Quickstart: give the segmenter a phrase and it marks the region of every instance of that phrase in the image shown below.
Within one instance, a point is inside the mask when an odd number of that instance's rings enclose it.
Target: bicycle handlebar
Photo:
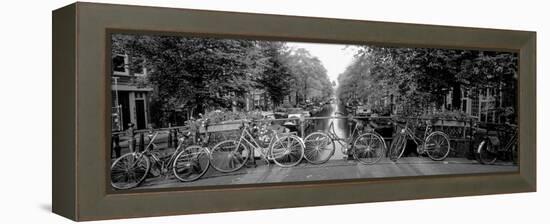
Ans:
[[[157,135],[163,133],[169,134],[171,132],[168,130],[160,130],[154,131],[150,130],[149,132],[146,132],[153,135]]]
[[[358,123],[361,122],[360,120],[352,117],[348,117],[348,120]]]

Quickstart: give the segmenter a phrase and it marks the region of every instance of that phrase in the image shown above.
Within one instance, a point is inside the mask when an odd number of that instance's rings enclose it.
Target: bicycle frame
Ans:
[[[335,129],[333,120],[331,120],[329,124],[329,127],[327,133],[331,139],[332,142],[338,142],[338,145],[339,143],[343,152],[343,148],[344,149],[348,150],[351,146],[350,146],[353,140],[355,135],[358,131],[357,123],[354,125],[353,130],[351,126],[349,128],[350,135],[347,137],[341,137],[337,135]]]
[[[140,152],[137,152],[142,156],[146,156],[150,158],[151,158],[151,163],[156,165],[160,168],[160,172],[162,175],[166,175],[165,174],[173,164],[178,151],[181,150],[181,146],[183,145],[183,141],[180,141],[180,142],[176,148],[174,153],[172,153],[172,154],[168,160],[159,158],[153,153],[152,152],[151,148],[153,148],[153,150],[156,145],[154,143],[159,133],[160,132],[155,132],[155,134],[151,137],[149,142],[147,146],[144,151]]]
[[[511,151],[513,146],[517,144],[517,129],[516,127],[511,135],[511,139],[503,146],[505,147],[495,147],[497,153],[498,152],[509,152]]]
[[[268,154],[263,152],[262,150],[264,150],[269,149],[276,140],[279,140],[279,136],[277,134],[273,134],[274,137],[271,138],[267,148],[262,147],[255,139],[252,135],[249,130],[249,127],[244,127],[239,138],[238,145],[237,143],[237,148],[244,141],[249,147],[254,150],[258,150],[264,155],[261,155],[267,159],[268,159]],[[252,154],[252,150],[251,151]]]
[[[512,147],[517,144],[517,128],[514,132],[512,137],[505,146],[504,149],[504,151],[508,152],[512,151]]]
[[[405,139],[412,139],[413,141],[416,145],[416,152],[419,154],[423,154],[426,152],[426,148],[428,147],[426,144],[426,139],[431,132],[432,134],[432,126],[428,123],[427,122],[426,127],[424,130],[424,134],[421,138],[417,136],[414,132],[409,126],[409,122],[406,122],[404,126],[401,130],[401,135],[405,135]]]
[[[175,166],[176,160],[182,149],[185,142],[185,136],[179,139],[180,140],[174,152],[171,152],[171,155],[168,154],[160,155],[161,151],[155,150],[155,142],[160,132],[157,131],[152,134],[149,134],[149,142],[144,150],[140,152],[131,152],[126,154],[122,157],[117,159],[111,166],[111,171],[117,162],[120,161],[124,157],[134,158],[132,163],[130,166],[125,166],[126,171],[122,170],[121,172],[129,172],[128,168],[133,170],[140,161],[145,161],[146,167],[138,178],[133,173],[134,178],[130,181],[135,181],[121,188],[114,183],[111,178],[111,184],[114,188],[125,189],[136,187],[147,178],[148,174],[152,174],[155,176],[163,176],[166,178],[170,177],[169,172],[172,169],[177,178],[184,181],[176,172]]]
[[[518,135],[518,131],[517,126],[511,125],[514,131],[510,132],[504,131],[504,135],[497,131],[497,135],[495,136],[491,134],[486,135],[483,139],[479,144],[476,151],[476,156],[480,163],[485,164],[492,164],[498,159],[511,159],[514,164],[517,164],[518,160],[518,147],[517,143]],[[503,148],[499,141],[505,138],[509,138]],[[498,138],[499,142],[494,145],[491,136]],[[485,154],[484,152],[488,152],[490,154]]]
[[[431,129],[431,125],[426,125],[426,127],[424,130],[424,134],[422,138],[418,137],[414,132],[409,126],[409,125],[408,121],[400,132],[404,134],[414,141],[415,144],[420,145],[424,145],[426,138],[430,132],[432,128]]]

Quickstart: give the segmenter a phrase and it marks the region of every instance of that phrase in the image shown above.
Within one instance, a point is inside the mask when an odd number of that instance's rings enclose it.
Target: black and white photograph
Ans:
[[[199,36],[137,34],[123,32],[111,34],[110,52],[111,116],[110,178],[112,190],[149,189],[308,182],[444,175],[470,175],[488,173],[518,172],[518,53],[494,50],[408,47],[361,44],[343,44]]]

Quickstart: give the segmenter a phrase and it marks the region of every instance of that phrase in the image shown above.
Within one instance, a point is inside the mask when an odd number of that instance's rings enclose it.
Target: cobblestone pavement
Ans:
[[[518,171],[518,167],[508,163],[498,163],[494,165],[483,165],[473,160],[469,160],[462,158],[448,158],[444,161],[433,161],[425,157],[405,157],[395,162],[384,159],[378,163],[373,165],[364,165],[352,160],[331,160],[324,164],[318,165],[309,164],[304,162],[295,167],[287,168],[281,168],[274,164],[258,164],[256,168],[251,167],[242,169],[232,173],[220,173],[211,168],[202,178],[193,182],[183,183],[172,177],[167,178],[163,177],[149,178],[138,188],[142,189],[153,188],[197,186],[235,185],[244,184],[269,183],[294,182],[345,179],[368,178],[401,177],[412,176],[437,175],[464,174],[483,173],[506,172],[513,172]]]

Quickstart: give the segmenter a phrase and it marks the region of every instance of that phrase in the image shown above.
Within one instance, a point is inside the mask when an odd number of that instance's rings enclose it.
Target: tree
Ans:
[[[290,93],[291,87],[291,83],[293,79],[290,69],[285,63],[283,57],[288,53],[283,42],[259,42],[259,46],[261,47],[264,59],[264,67],[262,75],[258,77],[258,82],[269,94],[270,98],[275,105],[276,106],[280,105],[283,101],[284,97]]]
[[[306,49],[298,48],[286,55],[285,62],[288,66],[293,76],[294,85],[292,87],[296,94],[297,101],[302,103],[311,98],[327,98],[331,96],[333,92],[332,86],[327,74],[327,72],[322,63],[318,58],[311,55]]]
[[[471,89],[493,86],[504,88],[509,92],[515,92],[517,64],[517,55],[510,53],[503,53],[463,50],[416,48],[396,48],[364,46],[358,50],[351,65],[339,77],[338,97],[346,99],[358,98],[365,103],[371,103],[387,99],[388,96],[397,98],[404,113],[416,113],[429,108],[440,108],[443,104],[444,97],[451,89],[453,96],[452,109],[457,109],[461,107],[462,88]]]
[[[165,124],[172,113],[183,108],[189,111],[191,116],[208,108],[221,107],[228,108],[250,88],[257,85],[253,78],[263,71],[263,66],[260,65],[262,56],[261,52],[254,41],[207,38],[194,38],[167,36],[121,35],[113,35],[113,51],[123,50],[127,53],[145,58],[145,64],[148,68],[149,74],[145,80],[139,80],[143,85],[147,84],[155,86],[155,95],[153,101],[160,101],[154,104],[159,106],[158,110],[163,113],[157,122]]]

